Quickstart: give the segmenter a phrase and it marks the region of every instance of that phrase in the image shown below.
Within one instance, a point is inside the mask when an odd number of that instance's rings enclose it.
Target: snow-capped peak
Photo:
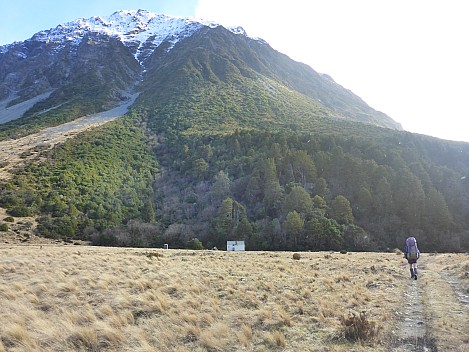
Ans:
[[[117,37],[126,45],[131,47],[137,60],[141,62],[147,57],[148,51],[157,47],[166,39],[170,44],[169,50],[180,40],[191,35],[202,26],[217,27],[219,23],[193,19],[195,18],[183,18],[173,17],[144,10],[124,10],[118,11],[107,17],[103,17],[97,16],[86,19],[81,18],[77,20],[60,25],[55,28],[36,33],[31,39],[46,42],[79,44],[85,35],[89,33],[103,34],[108,36]],[[246,34],[242,28],[238,27],[229,29],[236,34]]]

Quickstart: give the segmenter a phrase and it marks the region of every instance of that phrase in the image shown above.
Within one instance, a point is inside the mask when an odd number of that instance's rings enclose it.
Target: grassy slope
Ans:
[[[232,35],[224,29],[218,29],[206,33],[202,31],[185,40],[184,44],[167,53],[155,52],[149,66],[145,78],[140,87],[142,92],[136,104],[140,107],[152,111],[155,116],[154,127],[160,132],[165,124],[175,132],[211,134],[230,133],[236,128],[277,130],[282,129],[323,132],[332,132],[343,129],[342,124],[337,125],[334,121],[344,119],[344,109],[337,108],[345,105],[344,101],[337,102],[336,109],[329,108],[319,102],[321,96],[315,96],[312,91],[320,92],[322,88],[329,94],[335,94],[315,71],[304,69],[303,65],[294,62],[265,45],[260,45],[256,42],[250,42],[244,38]],[[307,76],[302,80],[297,77],[302,75]],[[305,81],[311,85],[307,87]]]

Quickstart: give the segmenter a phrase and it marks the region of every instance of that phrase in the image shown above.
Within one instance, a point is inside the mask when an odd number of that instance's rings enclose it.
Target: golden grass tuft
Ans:
[[[96,312],[96,316],[101,320],[106,320],[115,317],[114,309],[108,304],[106,303],[101,306],[97,308]]]
[[[0,290],[0,297],[4,298],[3,299],[11,301],[16,300],[16,299],[18,296],[17,292],[11,288],[9,287],[5,287],[1,289]]]
[[[342,331],[345,338],[350,341],[361,341],[366,342],[377,341],[380,330],[380,327],[375,323],[370,321],[367,316],[366,312],[354,313],[356,312],[350,312],[347,316],[343,316],[339,319],[342,325]]]
[[[286,346],[286,341],[285,337],[283,333],[279,331],[275,331],[271,332],[266,332],[264,336],[264,339],[269,347],[280,347],[285,348]]]
[[[283,324],[287,326],[292,326],[291,316],[289,314],[283,307],[279,306],[277,306],[277,311]]]
[[[108,318],[109,323],[111,327],[118,328],[122,328],[127,326],[132,325],[135,323],[135,319],[133,314],[131,310],[123,310],[117,312],[113,315]]]
[[[79,350],[84,349],[88,350],[95,351],[99,349],[99,343],[97,331],[91,327],[78,327],[66,338],[66,342],[74,347]]]
[[[161,293],[157,293],[155,297],[155,302],[158,312],[162,313],[166,311],[168,309],[169,305],[169,301],[165,295]]]
[[[253,332],[252,327],[245,324],[244,323],[241,327],[240,331],[237,332],[237,337],[239,342],[242,346],[246,348],[249,347],[253,338]]]
[[[260,325],[265,325],[267,322],[272,320],[273,316],[271,309],[263,308],[257,312],[257,323]]]
[[[183,321],[190,325],[196,326],[198,325],[198,321],[199,319],[196,313],[194,312],[189,312],[185,311],[187,312],[183,312],[180,317],[182,321]]]
[[[4,332],[2,332],[2,336],[1,341],[2,339],[4,345],[8,348],[22,347],[26,349],[30,348],[31,349],[37,348],[37,344],[28,331],[25,325],[17,323],[14,323],[9,326],[6,326]]]
[[[194,342],[200,339],[201,333],[201,329],[197,326],[195,324],[189,323],[190,324],[185,324],[183,327],[183,332],[181,333],[182,337],[182,341],[187,344],[188,343]]]
[[[125,342],[126,338],[121,331],[110,326],[105,323],[102,323],[97,326],[99,346],[106,348],[112,348],[114,349],[119,347]]]
[[[206,313],[201,313],[203,314],[198,314],[198,315],[199,322],[198,320],[199,325],[203,328],[212,325],[216,319],[216,316],[212,315],[214,314]]]
[[[200,334],[199,340],[202,346],[210,350],[221,351],[225,350],[225,346],[227,345],[227,337],[230,331],[228,327],[225,323],[220,322],[216,323],[207,330],[203,330]]]
[[[100,312],[96,311],[96,312],[91,308],[86,306],[79,310],[63,310],[62,315],[64,320],[76,326],[86,326],[93,323],[98,319],[95,314]]]

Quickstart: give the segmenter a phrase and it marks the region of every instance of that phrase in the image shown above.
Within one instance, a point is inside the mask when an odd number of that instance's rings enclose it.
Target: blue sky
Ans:
[[[272,47],[298,61],[304,62],[317,71],[328,74],[338,83],[355,93],[372,107],[387,114],[409,131],[434,136],[445,139],[469,141],[469,108],[467,103],[469,87],[469,51],[467,47],[469,24],[467,17],[467,0],[292,0],[285,1],[263,0],[0,0],[0,45],[30,38],[35,33],[81,17],[107,16],[118,10],[129,9],[143,9],[168,15],[183,17],[191,16],[216,21],[225,25],[241,25],[250,35],[264,38]]]

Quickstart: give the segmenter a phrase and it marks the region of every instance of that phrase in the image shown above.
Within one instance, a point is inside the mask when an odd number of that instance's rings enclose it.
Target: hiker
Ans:
[[[415,238],[416,237],[410,237],[406,239],[406,244],[404,252],[404,258],[406,258],[410,266],[411,279],[413,279],[417,280],[417,262],[420,256],[420,253],[417,246],[417,242]]]

